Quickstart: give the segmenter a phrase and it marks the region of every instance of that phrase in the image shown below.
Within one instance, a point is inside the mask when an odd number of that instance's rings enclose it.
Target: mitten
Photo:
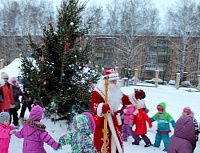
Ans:
[[[128,125],[132,128],[134,126],[131,124]]]
[[[10,133],[11,135],[15,133],[17,131],[15,130],[11,130]]]
[[[0,103],[4,102],[3,101],[3,99],[1,95],[0,97]]]
[[[109,105],[108,104],[104,104],[102,108],[102,112],[103,114],[107,113],[110,109]]]

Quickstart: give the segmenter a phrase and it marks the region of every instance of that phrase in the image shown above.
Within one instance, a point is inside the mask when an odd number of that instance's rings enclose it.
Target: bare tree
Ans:
[[[177,67],[181,68],[176,72],[180,72],[182,77],[183,77],[184,72],[188,71],[190,69],[186,66],[189,61],[190,56],[191,58],[191,53],[197,45],[199,41],[200,40],[194,40],[197,42],[193,42],[194,38],[192,37],[197,36],[198,32],[199,22],[198,12],[196,3],[192,0],[181,0],[177,2],[177,3],[174,8],[169,8],[166,21],[167,29],[169,35],[171,35],[182,38],[180,40],[180,41],[175,40],[172,36],[170,40],[173,45],[176,46],[177,58]],[[189,43],[191,43],[194,45],[189,45]]]

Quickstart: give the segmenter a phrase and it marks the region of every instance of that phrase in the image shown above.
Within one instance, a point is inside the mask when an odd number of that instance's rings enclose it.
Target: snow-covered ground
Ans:
[[[189,106],[192,110],[196,118],[199,124],[200,120],[200,92],[199,92],[195,89],[188,90],[188,88],[181,88],[177,91],[174,86],[163,85],[159,85],[157,88],[150,86],[151,87],[145,86],[136,86],[122,87],[122,91],[126,94],[129,94],[133,92],[135,88],[144,90],[146,94],[146,105],[150,111],[148,112],[149,117],[152,117],[157,111],[156,106],[161,102],[165,102],[167,107],[166,106],[166,110],[175,120],[176,121],[180,116],[184,107]],[[164,152],[162,151],[164,147],[162,141],[160,148],[156,148],[152,147],[146,148],[144,147],[144,143],[142,140],[139,146],[135,146],[130,143],[134,140],[130,137],[129,136],[128,141],[129,142],[124,142],[124,145],[125,153],[147,153],[145,152],[152,153],[160,153]],[[47,130],[52,137],[57,140],[61,136],[69,132],[70,132],[67,128],[64,121],[58,122],[54,124],[54,123],[47,119],[43,119],[42,122],[47,126]],[[23,141],[23,139],[19,139],[12,135],[10,146],[9,153],[22,153]],[[154,144],[157,125],[157,122],[153,122],[153,126],[152,128],[148,128],[148,132],[147,135]],[[70,153],[70,146],[64,146],[62,150],[57,151],[57,152],[62,153]],[[45,146],[47,153],[55,153],[55,151],[49,146],[45,144]],[[197,146],[194,152],[195,153],[199,153],[200,151],[200,141],[198,141]],[[26,111],[25,117],[28,117],[29,113],[30,112]],[[172,135],[174,131],[172,127],[171,129],[172,131],[170,135]]]

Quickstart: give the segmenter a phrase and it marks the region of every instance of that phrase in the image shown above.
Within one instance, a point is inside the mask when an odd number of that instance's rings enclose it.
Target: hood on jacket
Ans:
[[[45,130],[46,128],[46,126],[40,122],[35,122],[29,119],[22,119],[22,122],[25,135],[30,135],[34,132],[39,129],[40,130]]]
[[[163,112],[166,112],[166,106],[165,102],[161,102],[161,103],[157,105],[157,107],[160,106],[163,108]]]
[[[174,136],[184,139],[188,140],[194,147],[195,143],[195,130],[193,122],[193,119],[189,116],[181,116],[176,123],[175,129],[174,132]]]
[[[33,121],[40,121],[42,119],[44,108],[43,108],[38,105],[34,105],[33,103],[29,117],[29,119],[31,119]]]
[[[79,115],[74,116],[73,126],[76,132],[91,134],[92,134],[91,125],[90,121],[87,115],[81,114],[77,114]]]

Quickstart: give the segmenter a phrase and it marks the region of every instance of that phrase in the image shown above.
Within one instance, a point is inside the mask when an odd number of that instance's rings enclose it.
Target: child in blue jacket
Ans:
[[[152,122],[156,121],[158,122],[157,131],[155,139],[154,147],[159,147],[161,142],[161,140],[163,140],[165,149],[164,147],[163,151],[167,151],[167,148],[169,140],[169,133],[171,132],[170,128],[170,124],[168,123],[171,123],[173,128],[174,126],[175,128],[175,122],[173,118],[172,118],[170,114],[166,113],[166,104],[163,102],[159,104],[158,103],[157,108],[158,112],[151,118]]]

